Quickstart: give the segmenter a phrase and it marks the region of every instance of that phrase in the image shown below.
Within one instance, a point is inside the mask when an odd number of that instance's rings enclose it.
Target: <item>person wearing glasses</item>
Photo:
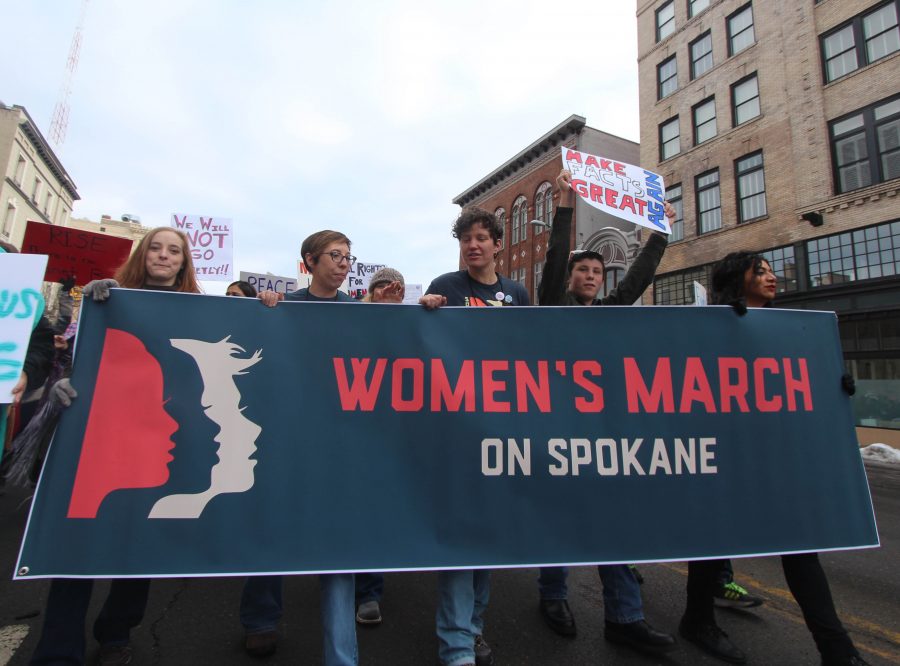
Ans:
[[[652,282],[657,267],[667,246],[667,237],[657,233],[652,234],[617,287],[608,296],[597,298],[604,281],[604,259],[599,253],[591,250],[570,252],[570,235],[575,196],[569,171],[563,169],[557,178],[560,196],[553,222],[542,280],[538,290],[540,306],[575,306],[632,305]],[[633,572],[624,565],[598,565],[598,570],[603,586],[606,640],[652,654],[667,652],[675,647],[675,637],[652,628],[644,618],[640,586]],[[547,624],[556,632],[566,636],[575,636],[575,621],[567,602],[567,567],[544,567],[538,580],[541,598],[538,606]],[[671,221],[675,216],[675,210],[666,202],[666,215]]]
[[[258,297],[266,306],[273,307],[280,301],[342,302],[359,303],[346,293],[339,291],[356,259],[350,252],[351,241],[339,231],[323,230],[306,237],[301,246],[301,258],[313,277],[309,286],[286,294],[266,290],[259,292]],[[323,654],[325,666],[356,666],[358,662],[354,573],[319,575],[321,590],[320,602],[324,644]],[[241,600],[240,620],[245,630],[245,651],[253,656],[268,656],[276,651],[278,639],[277,627],[282,615],[282,576],[250,576],[245,584]]]

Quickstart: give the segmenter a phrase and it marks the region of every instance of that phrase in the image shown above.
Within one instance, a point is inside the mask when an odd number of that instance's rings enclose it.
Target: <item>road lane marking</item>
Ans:
[[[14,655],[16,650],[19,648],[29,632],[29,625],[9,625],[4,627],[0,628],[0,666],[6,666]]]

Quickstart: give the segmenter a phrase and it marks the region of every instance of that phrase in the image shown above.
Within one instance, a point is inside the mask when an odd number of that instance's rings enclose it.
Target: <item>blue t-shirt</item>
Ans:
[[[465,270],[444,274],[434,279],[427,289],[426,294],[437,294],[447,297],[447,306],[472,306],[476,307],[493,306],[513,306],[530,305],[530,299],[528,293],[520,283],[505,277],[498,275],[498,279],[493,285],[487,285],[477,281]]]

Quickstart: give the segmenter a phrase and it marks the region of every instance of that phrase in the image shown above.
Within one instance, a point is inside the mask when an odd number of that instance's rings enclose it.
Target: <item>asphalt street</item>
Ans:
[[[244,655],[238,611],[242,579],[173,579],[154,582],[145,622],[133,632],[134,664],[192,665],[283,664],[315,664],[321,661],[318,585],[315,577],[291,577],[286,582],[282,638],[277,654],[263,661]],[[491,603],[487,613],[485,636],[494,649],[496,665],[673,664],[691,665],[720,664],[684,641],[665,659],[644,657],[604,641],[601,587],[594,567],[574,569],[570,577],[570,603],[577,620],[578,636],[561,638],[544,625],[537,608],[536,570],[497,570],[493,575]],[[900,465],[866,464],[881,538],[881,548],[822,554],[821,559],[828,574],[838,611],[865,659],[875,666],[900,663]],[[819,664],[818,653],[782,577],[779,557],[735,560],[736,579],[749,591],[766,599],[763,607],[749,611],[717,611],[719,623],[748,655],[751,665]],[[388,574],[383,605],[384,623],[376,628],[359,628],[360,663],[364,666],[437,664],[434,622],[436,575],[432,573]],[[15,582],[10,580],[28,507],[28,494],[9,490],[0,497],[0,571],[6,572],[0,586],[0,664],[25,665],[37,641],[48,585],[47,581]],[[659,629],[675,632],[683,608],[686,566],[683,562],[641,566],[646,618]],[[89,620],[95,616],[105,595],[106,583],[98,583]],[[90,642],[87,664],[96,660],[97,644]]]

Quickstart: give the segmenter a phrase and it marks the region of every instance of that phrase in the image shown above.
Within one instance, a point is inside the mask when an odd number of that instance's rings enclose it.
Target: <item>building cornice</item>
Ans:
[[[31,141],[47,167],[59,181],[62,186],[69,194],[73,201],[81,200],[73,181],[25,108],[14,104],[11,108],[21,112],[23,118],[18,125]]]
[[[457,205],[465,206],[514,174],[542,155],[555,148],[569,136],[579,134],[586,127],[586,118],[574,114],[553,129],[531,144],[522,151],[479,181],[455,197],[451,202]]]

